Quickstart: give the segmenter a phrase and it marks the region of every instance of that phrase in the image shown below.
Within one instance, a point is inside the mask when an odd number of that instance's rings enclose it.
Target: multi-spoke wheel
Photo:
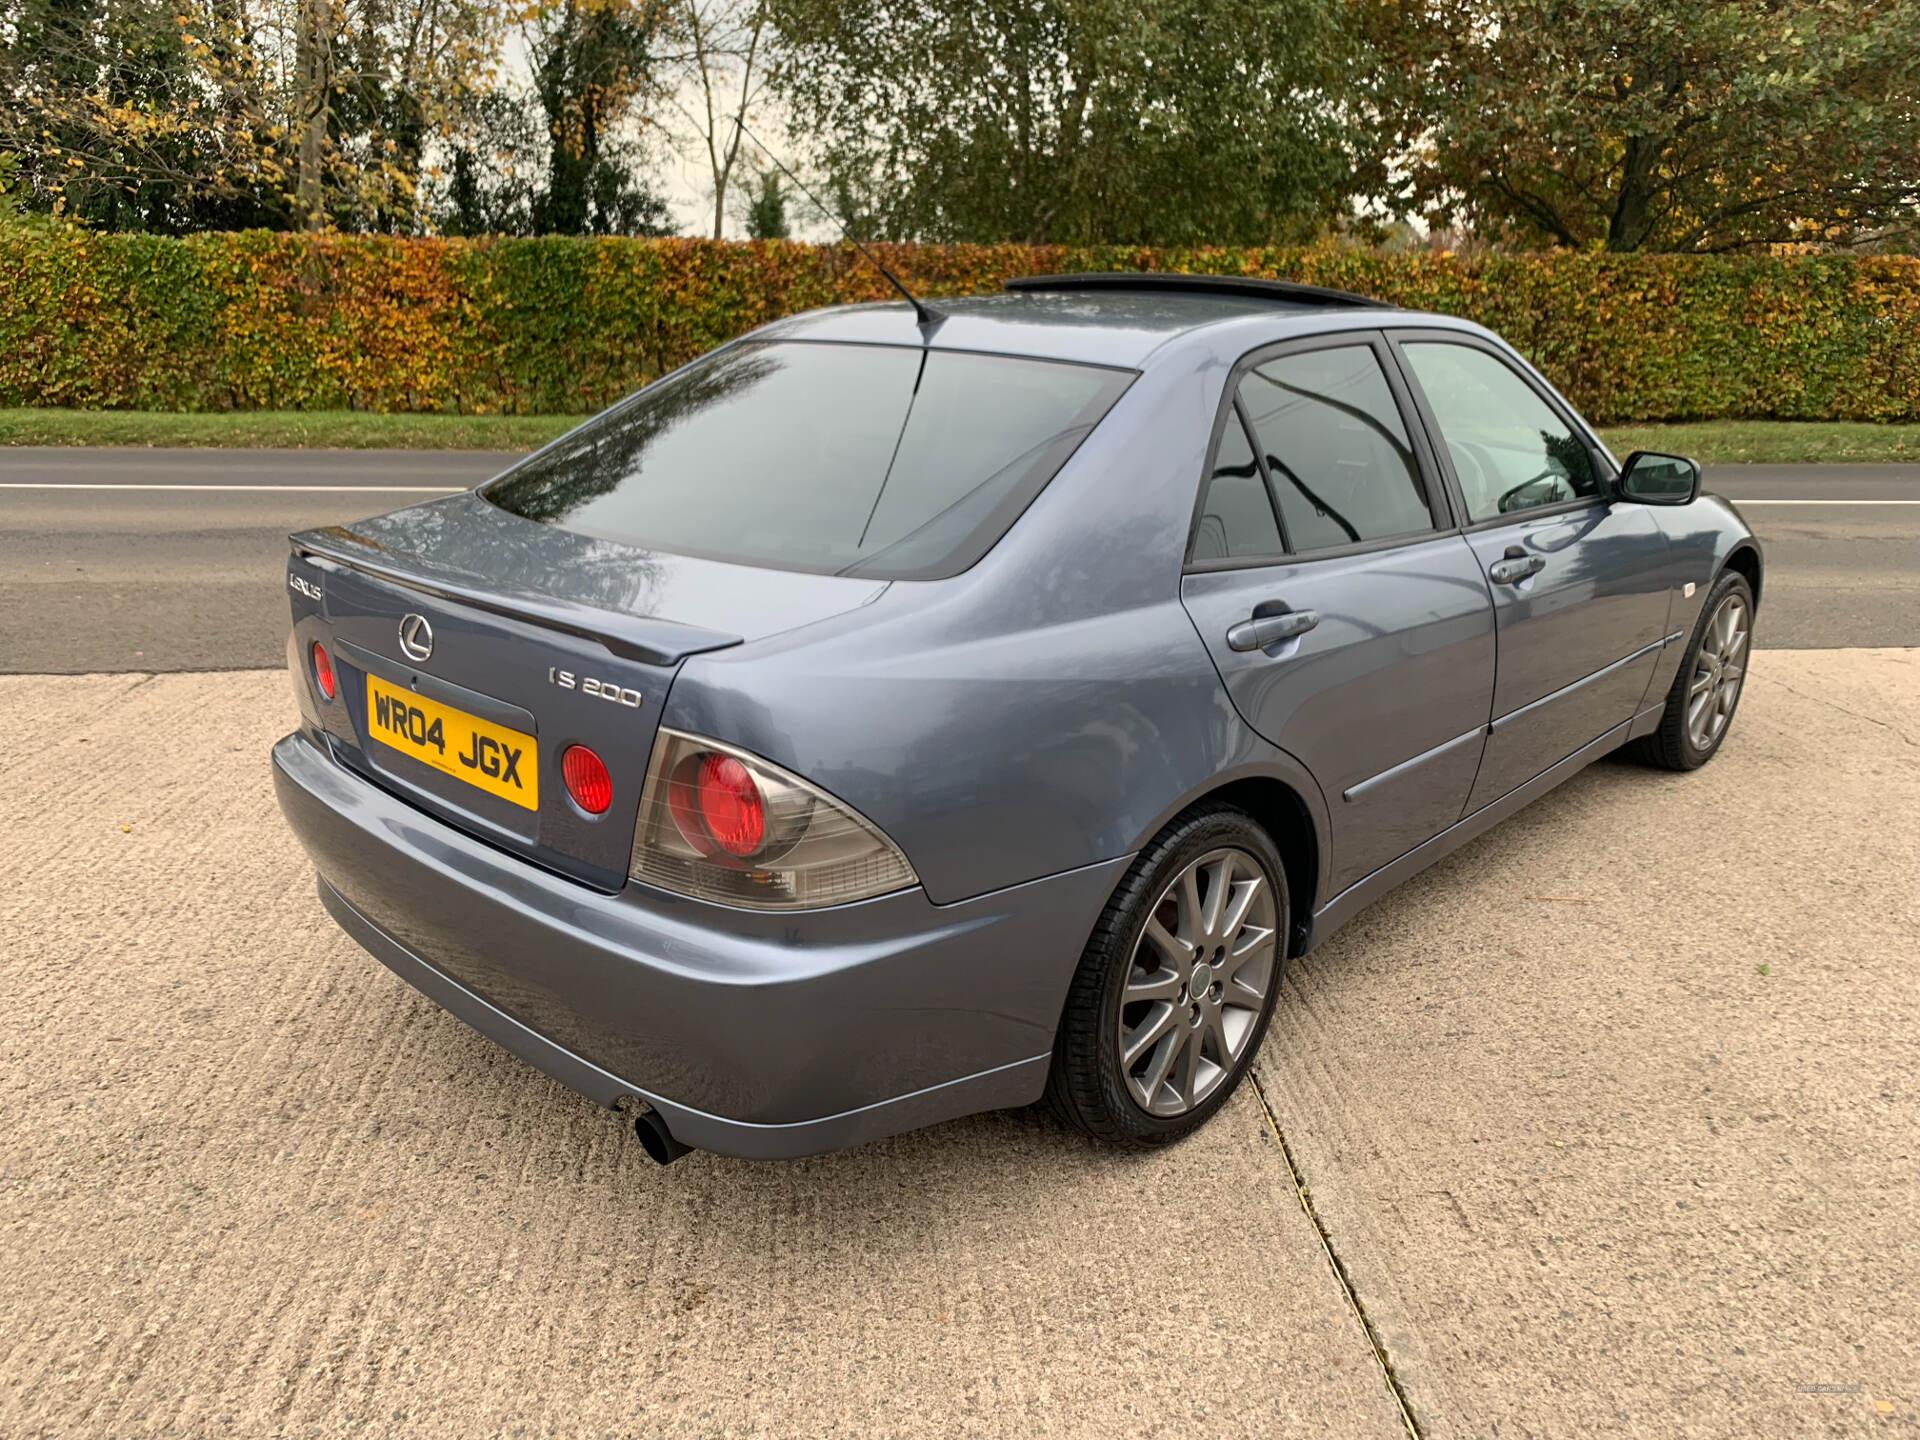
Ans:
[[[1155,1116],[1178,1116],[1206,1099],[1233,1068],[1265,1013],[1275,971],[1276,938],[1273,892],[1258,861],[1244,850],[1228,847],[1206,853],[1187,864],[1166,888],[1145,922],[1122,990],[1117,1036],[1127,1089],[1140,1108]]]
[[[1730,590],[1718,603],[1696,648],[1687,693],[1687,726],[1689,739],[1699,751],[1711,751],[1732,715],[1744,675],[1750,629],[1750,610],[1744,596]]]
[[[1671,769],[1689,770],[1701,765],[1717,751],[1734,716],[1748,664],[1754,607],[1753,591],[1745,577],[1732,570],[1723,573],[1709,594],[1669,695],[1657,730],[1634,743],[1631,752],[1636,758]]]
[[[1246,1070],[1274,1007],[1288,914],[1284,869],[1270,837],[1239,810],[1217,807],[1184,815],[1143,852],[1107,907],[1081,960],[1062,1021],[1049,1090],[1057,1109],[1098,1136],[1137,1143],[1164,1143],[1188,1133],[1219,1107]]]

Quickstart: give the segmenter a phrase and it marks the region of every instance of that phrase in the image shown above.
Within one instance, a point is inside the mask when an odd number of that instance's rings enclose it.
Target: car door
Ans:
[[[1495,607],[1498,658],[1489,735],[1467,811],[1488,805],[1633,716],[1641,705],[1666,632],[1671,586],[1668,542],[1646,507],[1613,499],[1610,463],[1545,386],[1496,347],[1470,336],[1409,329],[1393,337],[1465,524],[1465,536],[1487,578]]]
[[[1320,784],[1330,813],[1332,889],[1335,893],[1431,837],[1459,818],[1479,764],[1494,679],[1493,608],[1479,563],[1458,530],[1385,341],[1376,332],[1345,333],[1256,352],[1237,367],[1220,420],[1196,515],[1182,598],[1237,708],[1249,726],[1305,764]]]

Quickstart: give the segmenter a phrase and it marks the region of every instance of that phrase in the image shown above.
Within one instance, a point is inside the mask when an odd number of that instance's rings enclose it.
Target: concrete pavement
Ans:
[[[1404,1436],[1390,1392],[1302,1211],[1251,1090],[1190,1146],[1150,1157],[1114,1156],[1031,1115],[996,1115],[797,1164],[757,1165],[697,1153],[664,1170],[646,1160],[623,1120],[571,1095],[440,1012],[344,939],[318,905],[307,865],[274,811],[264,752],[294,718],[284,672],[214,676],[0,677],[0,873],[0,1188],[0,1436],[395,1435],[446,1436],[1174,1435]]]
[[[0,672],[168,671],[270,666],[281,662],[287,614],[281,579],[288,531],[350,520],[484,480],[514,460],[514,455],[465,452],[103,450],[0,448]],[[1709,485],[1742,501],[1769,554],[1768,592],[1758,619],[1761,644],[1797,647],[1920,644],[1920,466],[1712,466]]]
[[[1415,1407],[1458,1435],[1821,1435],[1920,1430],[1920,854],[1920,650],[1758,652],[1725,753],[1693,776],[1604,762],[1414,883],[1295,967],[1283,1000],[1287,1036],[1262,1055],[1268,1096],[1373,1318],[1412,1360],[1402,1371]]]
[[[1250,1086],[1194,1140],[1149,1158],[1104,1153],[1031,1114],[987,1116],[812,1161],[759,1166],[702,1155],[652,1168],[618,1118],[576,1099],[436,1010],[335,931],[271,802],[263,751],[292,718],[285,674],[0,677],[0,1246],[0,1435],[38,1435],[1404,1435],[1402,1395],[1421,1436],[1883,1435],[1920,1429],[1920,735],[1920,651],[1761,651],[1724,753],[1691,777],[1602,763],[1368,911],[1293,972],[1255,1073],[1278,1130]],[[1323,1233],[1386,1353],[1391,1387],[1322,1247]]]

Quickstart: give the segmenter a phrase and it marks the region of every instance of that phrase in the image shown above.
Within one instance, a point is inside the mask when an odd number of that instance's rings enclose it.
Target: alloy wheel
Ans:
[[[1277,973],[1275,896],[1261,863],[1246,851],[1228,846],[1202,854],[1174,877],[1152,909],[1131,958],[1120,1000],[1117,1040],[1122,1072],[1133,1102],[1150,1115],[1175,1118],[1202,1103],[1230,1075],[1256,1032]]]
[[[1696,751],[1708,751],[1717,743],[1733,713],[1744,676],[1750,632],[1750,615],[1743,596],[1729,593],[1714,612],[1701,638],[1687,692],[1686,722],[1689,740]]]

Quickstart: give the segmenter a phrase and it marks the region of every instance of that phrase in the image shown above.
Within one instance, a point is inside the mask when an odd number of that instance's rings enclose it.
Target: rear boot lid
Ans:
[[[317,706],[328,743],[339,761],[451,823],[588,884],[613,891],[625,880],[646,764],[672,679],[686,656],[737,644],[865,604],[885,583],[758,569],[644,550],[513,517],[471,494],[364,521],[294,535],[289,570],[297,652],[304,657],[319,640],[332,656],[336,698]],[[612,802],[592,815],[569,798],[560,757],[574,744],[593,749],[612,776]]]

